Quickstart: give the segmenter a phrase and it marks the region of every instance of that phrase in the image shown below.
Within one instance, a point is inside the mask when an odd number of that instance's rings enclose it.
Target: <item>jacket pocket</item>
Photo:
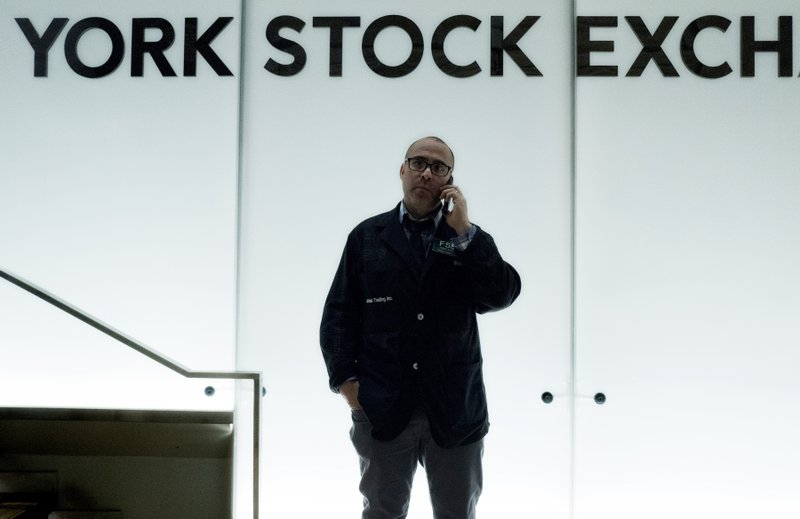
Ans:
[[[448,408],[454,430],[464,432],[475,428],[477,424],[482,424],[487,418],[487,409],[484,385],[482,375],[482,361],[472,362],[473,363],[450,365],[446,391]]]

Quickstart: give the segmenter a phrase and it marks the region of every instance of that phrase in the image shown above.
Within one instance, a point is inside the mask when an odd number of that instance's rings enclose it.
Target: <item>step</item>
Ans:
[[[203,458],[232,458],[232,412],[123,410],[101,409],[4,408],[0,408],[0,454],[41,455],[142,456]]]
[[[58,478],[57,473],[48,471],[44,472],[36,471],[20,471],[16,472],[0,472],[0,519],[29,518],[44,518],[55,503],[57,498]]]
[[[5,472],[0,472],[0,495],[25,493],[32,494],[53,494],[57,493],[58,483],[58,477],[56,472],[52,471],[7,471]]]
[[[61,510],[57,511],[54,511],[49,514],[47,519],[122,519],[123,517],[122,512],[118,510]]]

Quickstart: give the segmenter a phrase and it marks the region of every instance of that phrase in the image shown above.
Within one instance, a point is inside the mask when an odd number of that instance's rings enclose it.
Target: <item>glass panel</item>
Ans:
[[[668,8],[634,1],[578,2],[578,14],[615,16],[616,26],[591,28],[591,41],[615,41],[614,52],[593,52],[592,65],[619,65],[616,77],[582,77],[578,79],[577,116],[577,369],[578,393],[576,428],[576,519],[612,518],[797,518],[800,451],[795,440],[800,433],[800,412],[794,402],[800,390],[795,372],[799,364],[800,258],[800,185],[794,148],[798,132],[796,78],[780,77],[776,52],[756,52],[754,77],[744,78],[747,17],[753,16],[757,40],[778,40],[778,17],[797,10],[793,2],[671,2]],[[652,60],[637,78],[627,76],[642,46],[624,15],[638,14],[652,34],[667,16],[679,16],[661,47],[679,76],[666,78]],[[709,65],[729,64],[732,73],[714,80],[691,71],[681,53],[696,18],[714,13],[730,21],[729,29],[710,28],[699,33],[694,44],[698,59]],[[604,392],[608,401],[600,407],[591,400],[595,393]]]
[[[228,380],[188,379],[159,364],[95,329],[0,278],[0,313],[3,317],[0,329],[0,358],[4,359],[0,367],[0,407],[195,410],[232,410],[234,382]]]
[[[398,173],[407,145],[426,134],[439,134],[454,147],[457,163],[454,178],[469,200],[469,215],[494,237],[503,255],[523,276],[523,294],[509,310],[479,317],[492,429],[486,440],[485,487],[479,510],[488,517],[568,517],[569,510],[570,362],[570,16],[568,3],[538,2],[493,4],[490,10],[481,2],[406,2],[401,11],[422,34],[421,62],[399,78],[389,78],[372,71],[382,63],[397,66],[414,53],[410,35],[397,27],[386,28],[374,39],[375,59],[364,59],[365,35],[372,22],[397,12],[380,3],[340,2],[333,11],[327,2],[248,2],[243,166],[241,304],[239,368],[263,370],[267,386],[263,494],[265,516],[290,516],[300,501],[307,516],[352,517],[359,513],[358,460],[347,438],[351,417],[341,397],[330,393],[318,343],[318,329],[322,308],[348,232],[362,219],[391,208],[402,198]],[[505,37],[530,14],[542,16],[519,41],[520,47],[544,75],[527,77],[506,52],[502,77],[490,75],[491,16],[502,16]],[[467,12],[479,22],[477,29],[457,28],[446,39],[445,50],[451,61],[464,66],[475,61],[481,69],[474,77],[454,78],[439,70],[432,57],[432,35],[442,20]],[[278,33],[301,46],[307,59],[299,72],[288,67],[301,53],[282,52],[264,39],[270,23],[283,14],[299,19]],[[332,20],[314,22],[314,16],[357,16],[342,34],[341,76],[330,75]],[[423,472],[419,471],[409,517],[430,517]],[[539,399],[544,390],[557,394],[556,402],[548,407]],[[285,78],[263,69],[266,64],[285,73],[297,72]]]
[[[235,23],[213,30],[218,19],[237,15],[239,2],[188,7],[179,3],[147,2],[31,2],[5,0],[0,28],[0,83],[8,94],[0,97],[0,268],[17,274],[194,370],[224,370],[234,368],[235,245],[238,88],[235,77],[218,74],[204,56],[214,54],[234,72],[238,63],[238,27]],[[210,400],[203,395],[204,381],[188,382],[121,348],[108,339],[52,309],[44,309],[14,287],[2,286],[3,322],[3,383],[19,389],[3,394],[4,405],[88,405],[204,408],[223,399],[230,410],[233,395],[226,389]],[[203,54],[183,53],[196,18],[196,35],[217,33]],[[48,59],[36,59],[31,41],[42,42],[48,27],[53,28],[39,49]],[[184,56],[197,57],[194,76]],[[100,390],[119,384],[134,391]],[[173,394],[164,395],[161,389],[177,385]],[[114,400],[124,392],[134,400]],[[30,379],[40,369],[47,377]],[[70,366],[80,374],[60,372]]]
[[[258,453],[254,451],[254,434],[260,434],[260,421],[258,427],[254,427],[254,389],[252,380],[241,380],[236,382],[236,408],[234,418],[234,423],[236,432],[234,446],[234,472],[233,501],[234,505],[233,516],[237,518],[247,518],[260,517],[260,515],[254,515],[255,497],[255,486],[254,481],[261,473],[266,471],[261,466],[257,472],[253,463]],[[262,445],[262,440],[259,436],[259,451]],[[258,495],[259,506],[262,500]]]

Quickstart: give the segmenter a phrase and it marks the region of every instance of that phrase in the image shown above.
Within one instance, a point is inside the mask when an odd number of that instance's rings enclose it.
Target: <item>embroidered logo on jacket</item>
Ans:
[[[393,301],[393,300],[392,296],[380,296],[382,297],[377,297],[367,298],[365,302],[367,303],[365,304],[381,303],[385,303]]]
[[[445,240],[440,240],[434,239],[432,245],[431,251],[450,256],[455,256],[455,245],[451,241]]]

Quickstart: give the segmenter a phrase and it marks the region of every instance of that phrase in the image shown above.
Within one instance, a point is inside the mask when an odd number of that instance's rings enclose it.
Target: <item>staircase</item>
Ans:
[[[6,480],[0,482],[0,519],[46,517],[99,517],[124,515],[126,519],[225,519],[232,515],[233,469],[233,412],[127,410],[0,407],[0,472]],[[261,373],[252,371],[199,371],[190,369],[103,323],[56,296],[1,269],[0,278],[69,315],[156,363],[189,380],[227,380],[252,383],[251,397],[237,396],[237,406],[252,407],[252,416],[242,415],[252,428],[251,447],[237,452],[237,460],[249,459],[251,473],[237,479],[237,489],[245,489],[240,498],[241,512],[259,518],[260,436],[263,390]],[[33,484],[34,473],[55,473],[54,478]],[[39,382],[55,392],[58,386],[45,379]],[[97,371],[108,373],[100,362]],[[94,365],[91,357],[84,366]],[[93,390],[103,391],[99,383]]]
[[[40,518],[55,519],[122,519],[121,511],[95,510],[55,510],[57,501],[58,476],[56,472],[0,472],[0,519],[36,519]]]
[[[83,409],[0,408],[0,519],[202,519],[230,518],[232,478],[232,412],[156,411]]]
[[[55,510],[57,501],[58,476],[56,472],[6,472],[0,474],[0,519],[29,519],[33,518],[62,519],[122,519],[122,511],[100,510]]]
[[[57,474],[53,472],[0,472],[0,519],[31,518],[48,517],[49,512],[55,506],[57,499]]]

